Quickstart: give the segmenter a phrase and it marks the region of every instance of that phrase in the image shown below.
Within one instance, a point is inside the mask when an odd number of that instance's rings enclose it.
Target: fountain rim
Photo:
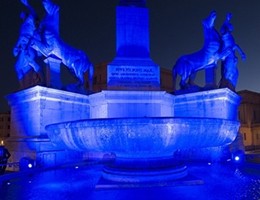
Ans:
[[[45,126],[45,130],[47,130],[48,131],[51,127],[56,126],[68,128],[70,126],[78,126],[75,124],[79,124],[83,122],[85,123],[89,123],[89,127],[95,123],[100,122],[104,122],[104,123],[108,121],[110,122],[114,121],[115,122],[124,122],[124,124],[130,124],[134,121],[136,126],[136,121],[140,120],[144,120],[143,122],[139,121],[138,125],[139,124],[146,124],[150,122],[153,122],[154,124],[159,124],[165,121],[165,123],[172,121],[187,121],[185,122],[192,121],[214,121],[214,122],[218,121],[222,121],[236,123],[241,123],[237,120],[235,120],[216,118],[215,118],[195,117],[120,117],[116,118],[90,118],[78,120],[73,120],[55,123],[49,124]],[[156,121],[159,121],[159,123],[156,123]],[[77,125],[81,127],[83,126],[81,125]],[[88,126],[88,125],[84,124],[87,126]]]

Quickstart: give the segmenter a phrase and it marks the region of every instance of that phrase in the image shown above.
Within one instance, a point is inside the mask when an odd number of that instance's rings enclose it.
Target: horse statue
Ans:
[[[72,47],[67,44],[60,38],[58,29],[59,19],[59,7],[50,0],[43,0],[42,2],[46,12],[46,16],[41,22],[38,29],[35,34],[34,38],[30,42],[30,46],[35,50],[39,52],[46,57],[50,57],[59,59],[76,77],[78,80],[77,86],[84,86],[84,75],[88,70],[89,90],[92,91],[93,83],[93,75],[94,71],[92,63],[89,60],[87,56],[83,51],[76,49]]]
[[[92,90],[93,84],[92,85],[93,76],[93,72],[94,72],[92,63],[89,60],[87,56],[83,51],[76,49],[72,47],[67,44],[54,33],[46,31],[44,33],[45,41],[47,42],[44,42],[35,38],[31,41],[31,47],[46,57],[51,57],[55,58],[60,59],[63,64],[68,67],[71,72],[78,78],[78,85],[84,85],[84,75],[88,70],[89,76],[89,89]]]
[[[230,50],[226,50],[226,52],[221,52],[221,44],[222,46],[221,38],[214,26],[214,24],[216,17],[216,11],[211,11],[208,17],[203,20],[202,25],[203,23],[204,40],[204,44],[202,48],[198,51],[194,53],[188,55],[184,55],[179,58],[176,62],[172,69],[173,85],[174,92],[176,89],[176,79],[178,74],[181,78],[179,85],[181,89],[188,89],[192,85],[194,85],[194,81],[196,74],[196,72],[203,69],[212,68],[216,67],[219,59],[224,59],[228,54]]]

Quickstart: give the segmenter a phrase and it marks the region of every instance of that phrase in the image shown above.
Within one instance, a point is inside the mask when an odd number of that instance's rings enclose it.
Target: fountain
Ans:
[[[196,149],[216,147],[230,144],[237,136],[239,125],[237,118],[237,112],[240,100],[239,95],[227,88],[195,91],[182,84],[186,91],[180,95],[171,94],[160,90],[160,67],[150,59],[149,50],[148,12],[144,1],[121,1],[117,9],[117,54],[115,58],[108,66],[108,90],[88,95],[82,93],[82,73],[88,69],[92,80],[92,71],[90,67],[80,65],[80,70],[75,65],[76,61],[72,65],[76,75],[79,79],[79,83],[73,87],[76,93],[40,86],[35,86],[7,97],[12,108],[12,119],[15,123],[12,130],[16,133],[10,142],[23,142],[36,153],[35,160],[40,160],[44,167],[49,160],[55,162],[63,160],[65,154],[71,157],[78,152],[79,156],[72,161],[82,160],[81,155],[86,153],[109,153],[114,155],[115,159],[103,168],[103,180],[114,183],[160,183],[182,179],[188,175],[187,166],[174,156],[174,152],[186,149]],[[51,70],[67,58],[61,52],[62,58],[58,59],[56,54],[46,54],[53,62],[47,62]],[[35,111],[32,118],[37,125],[33,127],[29,126],[24,120],[26,113]],[[30,44],[32,49],[40,51],[41,41],[35,41],[34,37]],[[207,20],[212,25],[216,16],[211,13]],[[222,56],[214,56],[223,59],[228,52]],[[203,63],[208,67],[211,63]],[[50,34],[43,32],[43,36]],[[92,65],[87,61],[88,66]]]
[[[90,115],[89,119],[84,119],[53,124],[46,126],[48,136],[53,143],[62,148],[87,152],[111,153],[115,155],[115,160],[103,168],[103,180],[122,183],[158,183],[180,179],[187,176],[187,166],[173,156],[175,152],[185,149],[216,147],[230,144],[237,136],[239,125],[236,117],[239,104],[239,96],[227,89],[205,91],[177,96],[160,91],[156,91],[159,86],[159,67],[149,58],[149,45],[148,16],[144,1],[136,2],[121,1],[117,11],[117,56],[108,66],[108,90],[93,95],[89,95]],[[214,24],[215,15],[211,14],[203,23],[208,30],[212,28],[205,23]],[[218,43],[209,34],[216,34],[214,29],[207,31],[206,40],[211,39],[213,43]],[[210,46],[205,48],[205,52],[212,52],[207,49],[211,47],[211,41],[205,41]],[[214,48],[214,53],[219,49]],[[204,56],[202,51],[200,56]],[[131,30],[132,35],[128,34]]]
[[[186,166],[180,163],[173,158],[173,154],[177,149],[188,148],[194,148],[211,147],[223,145],[232,142],[236,136],[238,131],[239,123],[235,121],[221,119],[199,118],[185,118],[163,117],[144,117],[142,118],[118,118],[96,119],[83,120],[49,125],[46,127],[49,132],[48,136],[57,145],[74,150],[105,152],[112,152],[116,155],[116,159],[113,164],[105,167],[104,172],[104,177],[109,180],[124,182],[134,182],[139,183],[157,181],[168,181],[182,178],[187,175],[187,170]]]

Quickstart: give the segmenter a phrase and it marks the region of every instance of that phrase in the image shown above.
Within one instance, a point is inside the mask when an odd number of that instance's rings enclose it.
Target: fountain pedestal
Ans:
[[[187,166],[181,162],[177,161],[172,157],[144,158],[146,159],[140,158],[119,158],[117,157],[114,163],[106,165],[104,168],[103,178],[109,181],[121,183],[160,183],[164,182],[171,181],[183,178],[188,175]]]
[[[46,124],[89,118],[89,103],[88,96],[55,89],[38,86],[34,86],[34,87],[11,94],[6,97],[11,109],[11,136],[7,141],[7,145],[11,155],[9,162],[19,162],[22,157],[29,157],[37,161],[37,165],[46,167],[56,165],[68,161],[72,158],[82,159],[79,152],[69,152],[63,148],[53,145],[53,144],[48,137],[45,128]]]
[[[48,125],[46,128],[50,139],[57,145],[63,148],[74,150],[89,152],[107,152],[113,153],[117,156],[115,162],[104,169],[104,178],[114,181],[133,182],[145,182],[174,179],[181,178],[187,174],[186,169],[173,159],[173,155],[176,150],[187,148],[194,148],[213,147],[231,143],[236,137],[239,127],[239,122],[235,120],[218,119],[210,118],[195,118],[189,117],[185,118],[165,117],[140,117],[124,118],[111,118],[89,119]]]

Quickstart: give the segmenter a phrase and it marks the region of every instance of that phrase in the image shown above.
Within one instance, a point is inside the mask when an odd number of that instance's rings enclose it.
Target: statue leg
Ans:
[[[194,81],[195,81],[196,76],[196,72],[192,73],[189,77],[189,82],[188,82],[190,86],[195,85],[196,85]]]
[[[187,87],[187,82],[186,84],[187,78],[187,77],[182,76],[179,84],[181,90],[182,89],[186,89]]]

